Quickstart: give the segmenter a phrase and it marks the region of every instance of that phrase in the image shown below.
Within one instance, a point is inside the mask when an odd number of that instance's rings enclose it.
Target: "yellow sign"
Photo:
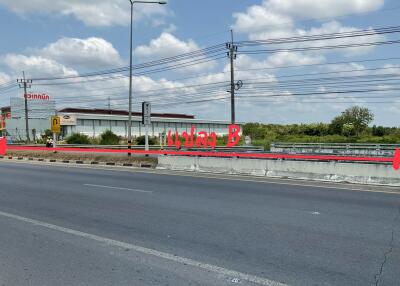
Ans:
[[[51,131],[54,133],[60,133],[61,131],[61,124],[60,126],[61,121],[59,116],[52,116],[51,121]]]

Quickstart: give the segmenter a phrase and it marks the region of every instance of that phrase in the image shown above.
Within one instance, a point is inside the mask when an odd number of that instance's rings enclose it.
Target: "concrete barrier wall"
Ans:
[[[175,156],[159,156],[158,169],[165,169],[204,172],[230,174],[247,175],[273,177],[281,177],[297,179],[326,181],[335,182],[343,182],[400,186],[400,171],[395,171],[391,165],[385,164],[352,163],[332,162],[302,161],[278,160],[231,158],[197,157]]]

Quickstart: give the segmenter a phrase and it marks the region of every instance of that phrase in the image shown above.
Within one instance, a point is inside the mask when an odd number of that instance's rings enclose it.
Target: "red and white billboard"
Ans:
[[[50,99],[49,95],[45,94],[46,93],[41,94],[33,93],[28,93],[23,96],[29,100],[42,100],[49,101]]]

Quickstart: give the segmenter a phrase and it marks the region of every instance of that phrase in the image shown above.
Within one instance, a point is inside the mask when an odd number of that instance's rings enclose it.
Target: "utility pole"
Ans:
[[[234,60],[236,59],[237,55],[237,47],[234,43],[233,32],[233,30],[231,30],[231,43],[227,43],[227,49],[229,49],[228,56],[230,58],[231,72],[231,86],[230,90],[231,96],[231,124],[235,124],[235,92],[236,86],[235,81]]]
[[[128,149],[131,150],[132,148],[132,87],[133,61],[132,56],[133,58],[133,42],[132,44],[133,38],[133,7],[134,1],[130,0],[131,4],[130,8],[130,63],[129,84],[129,92],[128,121]],[[129,157],[132,155],[129,151],[128,155]]]
[[[129,86],[129,98],[128,125],[128,149],[131,150],[132,148],[132,102],[133,104],[132,96],[132,92],[133,62],[132,58],[133,56],[133,5],[137,3],[138,4],[155,4],[164,5],[168,3],[165,1],[139,1],[129,0],[131,5],[130,10],[130,53]],[[132,155],[129,151],[128,156]]]
[[[25,113],[25,120],[26,138],[28,144],[30,142],[29,125],[29,118],[27,93],[27,89],[30,88],[31,88],[32,80],[28,79],[25,78],[25,73],[23,70],[22,75],[23,73],[23,78],[17,80],[17,83],[19,83],[19,87],[24,89],[24,93]]]

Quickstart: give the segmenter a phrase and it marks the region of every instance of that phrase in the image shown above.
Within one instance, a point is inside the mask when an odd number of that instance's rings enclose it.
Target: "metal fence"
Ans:
[[[270,151],[274,153],[302,154],[317,154],[350,155],[384,156],[393,156],[396,148],[400,148],[400,144],[376,144],[354,143],[291,143],[277,142],[271,144],[271,148]]]

